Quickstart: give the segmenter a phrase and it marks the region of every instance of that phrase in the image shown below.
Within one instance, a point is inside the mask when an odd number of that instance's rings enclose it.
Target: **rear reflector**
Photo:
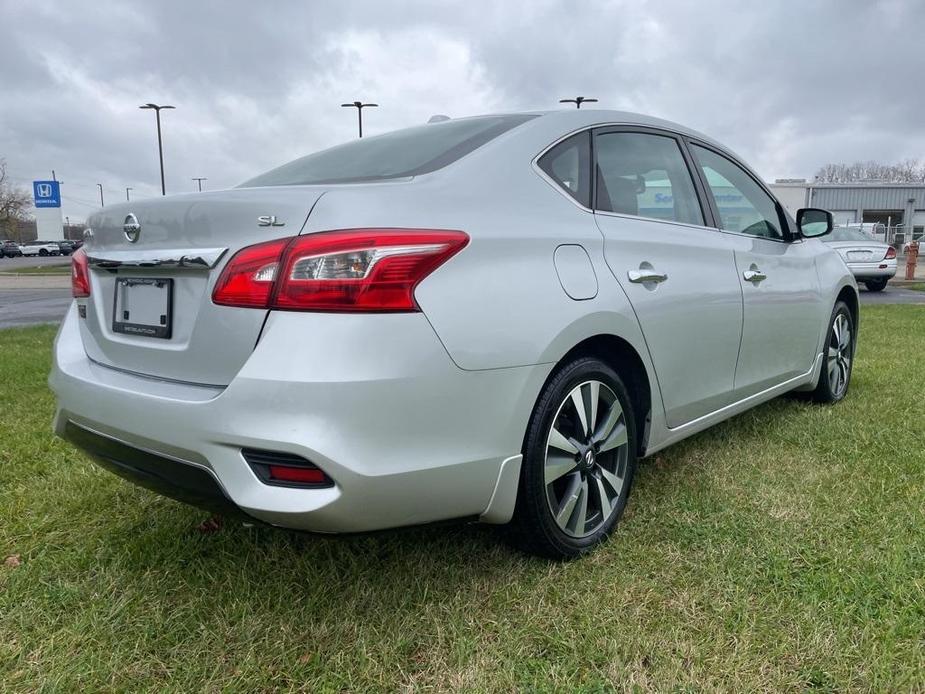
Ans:
[[[90,296],[91,288],[89,274],[89,265],[87,255],[82,247],[72,254],[71,271],[71,278],[72,294],[74,298],[86,298]]]
[[[897,253],[895,248],[891,246],[887,249],[884,259],[893,259],[897,257]]]
[[[333,486],[333,481],[319,468],[309,461],[297,455],[287,453],[254,449],[242,449],[242,455],[259,479],[266,484],[276,486],[316,488]]]
[[[323,483],[327,481],[326,475],[319,469],[314,467],[310,468],[282,466],[280,465],[268,465],[270,479],[274,480],[304,484],[316,484]]]
[[[420,229],[361,229],[317,233],[260,244],[242,249],[227,264],[213,291],[213,302],[221,305],[303,311],[379,312],[419,310],[412,294],[417,284],[466,245],[469,238],[464,232]]]

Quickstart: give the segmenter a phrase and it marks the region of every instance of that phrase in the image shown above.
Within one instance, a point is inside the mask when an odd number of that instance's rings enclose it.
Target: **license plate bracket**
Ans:
[[[142,278],[120,277],[116,278],[112,328],[114,332],[163,339],[170,339],[172,332],[172,316],[173,278]]]

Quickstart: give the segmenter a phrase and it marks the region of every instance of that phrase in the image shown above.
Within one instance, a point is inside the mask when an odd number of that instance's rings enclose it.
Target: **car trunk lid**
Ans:
[[[100,364],[156,378],[214,385],[228,385],[254,348],[266,316],[265,310],[216,306],[211,300],[212,289],[226,261],[244,246],[299,234],[312,208],[324,191],[319,187],[297,186],[257,189],[238,189],[143,200],[104,208],[88,220],[92,234],[85,247],[90,265],[91,296],[77,301],[87,307],[80,327],[87,356]]]

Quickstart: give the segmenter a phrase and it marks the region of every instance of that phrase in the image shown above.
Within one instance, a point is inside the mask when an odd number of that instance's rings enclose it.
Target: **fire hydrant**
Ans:
[[[913,241],[907,247],[906,261],[905,280],[911,280],[915,279],[915,272],[917,263],[917,259],[919,251],[919,242]]]

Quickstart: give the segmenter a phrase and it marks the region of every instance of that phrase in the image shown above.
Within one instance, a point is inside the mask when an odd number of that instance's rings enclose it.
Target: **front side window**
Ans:
[[[725,230],[749,235],[782,240],[784,236],[781,217],[774,199],[743,169],[725,157],[698,145],[692,145],[692,149],[697,159],[714,199],[720,218],[720,227]]]
[[[295,160],[245,182],[241,187],[349,183],[411,177],[432,172],[449,165],[507,131],[535,117],[531,115],[503,115],[460,119],[428,124],[361,139],[327,149]]]
[[[597,181],[595,208],[599,210],[698,225],[704,225],[704,218],[689,171],[677,141],[673,137],[633,132],[606,132],[596,135],[594,145],[595,149]]]
[[[591,184],[590,141],[590,133],[586,131],[575,135],[557,144],[542,156],[538,162],[539,167],[558,185],[567,193],[585,207],[590,207]]]

